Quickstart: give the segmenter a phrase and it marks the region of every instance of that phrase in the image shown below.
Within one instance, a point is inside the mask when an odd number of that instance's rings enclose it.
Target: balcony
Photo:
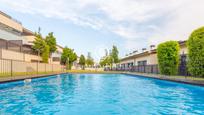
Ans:
[[[42,60],[42,58],[37,56],[37,55],[26,54],[24,53],[13,51],[4,49],[0,49],[0,59],[16,60],[20,61],[31,62],[37,62],[37,61],[41,62]]]

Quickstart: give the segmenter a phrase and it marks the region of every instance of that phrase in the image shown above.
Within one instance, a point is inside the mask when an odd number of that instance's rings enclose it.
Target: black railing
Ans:
[[[115,67],[111,68],[113,69],[109,68],[105,68],[105,71],[125,71],[136,72],[145,73],[149,73],[158,74],[159,72],[159,70],[158,65],[144,65],[140,66],[136,66],[124,67],[126,68],[122,67],[113,68]]]
[[[112,69],[110,68],[105,68],[105,71],[124,71],[133,72],[146,73],[157,74],[161,73],[159,71],[159,66],[157,65],[145,65],[141,66],[137,66],[123,67],[121,67],[114,68],[114,66]],[[188,73],[186,63],[184,64],[180,64],[178,70],[178,75],[185,76],[190,76],[189,71]]]
[[[127,64],[123,64],[121,67],[111,68],[113,69],[109,68],[105,68],[105,71],[127,71],[132,72],[147,73],[157,74],[161,73],[159,71],[159,66],[157,64],[153,65],[148,65],[134,66],[130,65],[130,66]],[[190,73],[188,72],[187,63],[187,58],[186,60],[187,56],[185,54],[181,54],[183,55],[180,55],[180,61],[178,71],[178,75],[185,76],[190,76]],[[126,65],[126,67],[124,66]]]

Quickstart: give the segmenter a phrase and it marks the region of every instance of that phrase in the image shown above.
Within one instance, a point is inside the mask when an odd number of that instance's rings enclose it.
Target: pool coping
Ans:
[[[128,72],[121,72],[121,74],[134,75],[135,75],[139,77],[139,76],[144,77],[155,79],[157,79],[167,81],[175,82],[180,83],[193,85],[200,86],[204,87],[204,81],[194,80],[185,79],[177,78],[173,78],[170,76],[163,75],[153,74],[142,73]]]
[[[11,82],[20,81],[27,79],[41,78],[55,75],[61,74],[65,74],[68,72],[55,72],[57,73],[43,74],[33,75],[19,76],[10,76],[3,78],[5,79],[1,78],[0,80],[0,84],[7,83]]]
[[[176,77],[172,78],[171,76],[156,74],[142,73],[132,72],[116,71],[104,71],[102,72],[69,72],[67,73],[74,74],[124,74],[131,75],[135,75],[139,77],[140,76],[149,78],[162,80],[174,82],[180,83],[193,85],[200,86],[204,87],[204,81],[193,80],[178,78],[174,78]]]
[[[40,78],[46,77],[54,75],[63,74],[121,74],[134,75],[139,77],[142,76],[140,77],[145,77],[149,78],[162,80],[174,82],[188,84],[193,85],[200,86],[204,87],[204,81],[194,80],[185,79],[179,78],[174,78],[176,77],[172,78],[171,76],[168,76],[156,74],[139,73],[135,72],[125,72],[119,71],[121,72],[116,71],[112,71],[111,73],[111,71],[107,72],[103,71],[105,72],[60,72],[48,74],[31,75],[29,76],[15,76],[11,77],[11,76],[4,79],[0,79],[0,84],[5,83],[19,81],[27,79]]]
[[[88,72],[90,73],[84,72],[59,72],[47,74],[30,75],[20,76],[9,76],[4,78],[0,78],[0,84],[7,83],[11,82],[20,81],[27,79],[41,78],[55,75],[64,74],[121,74],[117,72],[97,72],[93,71],[95,72]]]

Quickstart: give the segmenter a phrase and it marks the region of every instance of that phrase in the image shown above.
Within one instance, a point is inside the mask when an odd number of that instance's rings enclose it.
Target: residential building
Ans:
[[[33,43],[35,40],[35,36],[34,32],[30,31],[30,30],[25,28],[20,22],[8,15],[0,11],[0,53],[0,58],[4,59],[8,59],[24,61],[31,62],[41,62],[42,60],[42,58],[38,56],[38,53],[33,51],[32,49]],[[54,64],[60,64],[60,58],[63,51],[63,47],[57,45],[57,51],[51,55],[51,58],[49,59],[49,63]]]
[[[52,53],[51,57],[52,59],[51,58],[52,62],[50,63],[55,64],[60,64],[61,56],[63,52],[63,47],[59,45],[57,45],[57,49],[56,52]]]
[[[79,65],[80,57],[77,56],[77,60],[73,62],[72,68],[70,69],[74,70],[78,70],[82,69],[80,63]]]
[[[156,72],[157,70],[156,74],[158,71],[158,67],[157,52],[155,48],[153,49],[152,50],[152,46],[149,51],[144,50],[140,53],[136,52],[131,53],[131,55],[127,55],[126,57],[122,58],[119,64],[117,64],[117,67],[123,70],[129,70],[136,66],[137,67],[153,66],[150,68],[157,69]],[[180,65],[181,69],[180,70],[184,72],[186,68],[182,68],[186,65],[186,58],[187,50],[186,41],[179,41],[180,47],[180,57],[181,55],[180,61]],[[141,69],[143,70],[138,70],[141,71],[145,71],[145,68]]]

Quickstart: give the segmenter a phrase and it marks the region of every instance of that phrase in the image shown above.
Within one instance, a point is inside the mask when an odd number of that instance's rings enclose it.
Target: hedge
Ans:
[[[204,27],[202,27],[198,29],[194,31],[193,31],[187,42],[188,50],[188,70],[192,76],[200,77],[204,77]]]
[[[176,41],[168,41],[163,43],[162,43],[158,45],[157,52],[157,56],[159,65],[160,73],[166,75],[176,75],[178,73],[179,59],[179,49],[180,51],[179,43]]]

